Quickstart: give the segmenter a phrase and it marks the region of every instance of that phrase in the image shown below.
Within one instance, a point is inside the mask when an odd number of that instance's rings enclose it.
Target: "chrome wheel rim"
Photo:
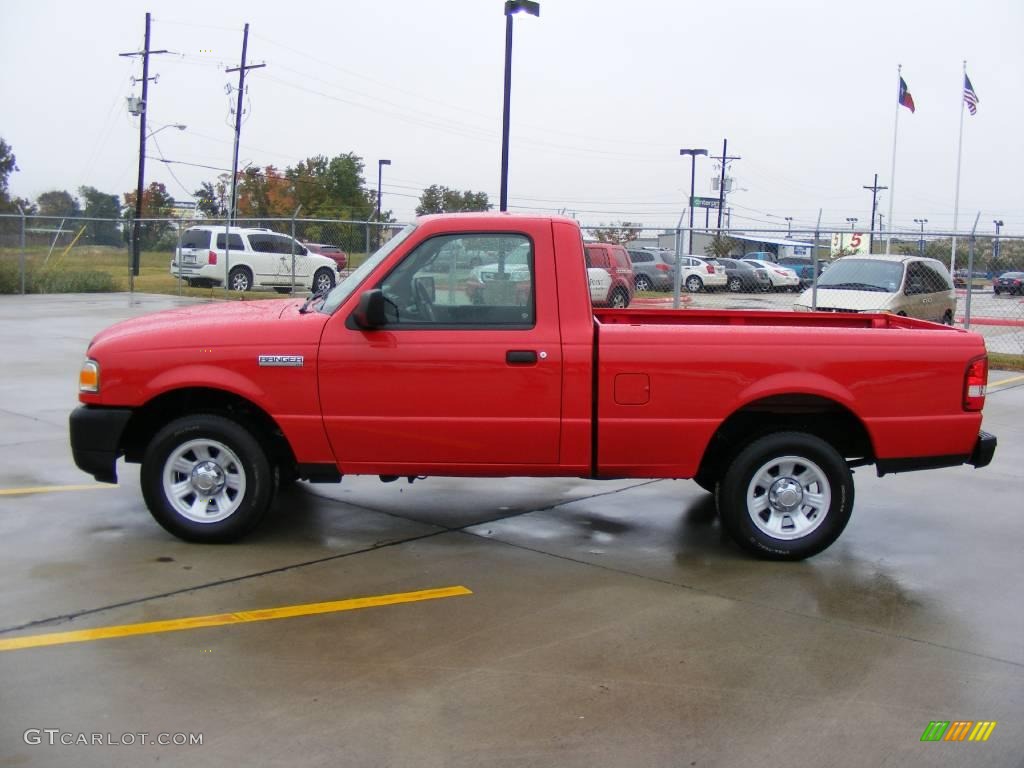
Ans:
[[[702,285],[702,283],[699,278],[693,277],[687,279],[686,283],[686,287],[689,292],[698,292]]]
[[[166,460],[163,473],[163,492],[176,513],[193,522],[205,524],[220,522],[237,511],[244,497],[246,488],[246,475],[242,464],[237,455],[224,444],[212,439],[200,439],[187,442],[177,447]]]
[[[244,291],[248,290],[249,284],[248,278],[245,273],[239,272],[234,275],[232,279],[232,289],[240,291]]]
[[[330,276],[327,274],[321,274],[316,277],[314,288],[317,292],[331,287],[332,282]]]
[[[617,292],[613,297],[611,306],[614,308],[626,308],[626,303],[624,295],[620,292]]]
[[[749,517],[757,529],[771,538],[789,541],[805,537],[817,529],[826,517],[831,504],[831,488],[827,476],[817,464],[801,456],[781,456],[767,461],[754,473],[746,492],[746,504]]]

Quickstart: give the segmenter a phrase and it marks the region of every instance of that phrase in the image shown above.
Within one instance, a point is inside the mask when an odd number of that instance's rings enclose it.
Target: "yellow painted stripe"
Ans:
[[[994,382],[988,384],[987,388],[990,389],[1010,384],[1024,381],[1024,374],[1019,376],[1016,376]]]
[[[105,484],[89,484],[85,485],[47,486],[0,489],[0,496],[23,495],[47,493],[60,492],[70,492],[85,491],[117,488],[119,485]]]
[[[974,731],[971,735],[969,740],[983,742],[988,740],[997,724],[997,721],[980,721]]]
[[[130,636],[169,632],[273,620],[353,610],[468,595],[473,593],[462,585],[441,588],[334,601],[184,618],[142,623],[102,627],[91,629],[0,639],[0,651],[6,651]]]

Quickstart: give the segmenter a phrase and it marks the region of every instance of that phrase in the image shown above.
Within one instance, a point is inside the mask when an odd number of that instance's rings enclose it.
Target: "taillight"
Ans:
[[[987,356],[981,356],[971,361],[966,370],[964,386],[963,406],[965,411],[982,411],[985,402],[988,370],[988,361]]]
[[[706,269],[708,274],[714,274],[715,272],[714,266],[709,264],[710,265],[706,265]]]
[[[217,253],[211,250],[208,254],[208,265],[217,265]]]
[[[668,264],[661,263],[656,264],[656,268],[658,271],[667,272],[671,269]]]

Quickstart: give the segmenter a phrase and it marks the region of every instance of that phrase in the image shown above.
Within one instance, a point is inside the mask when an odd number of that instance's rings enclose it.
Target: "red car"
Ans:
[[[339,270],[347,268],[348,254],[339,247],[334,245],[314,243],[302,243],[311,252],[330,258],[336,262]]]

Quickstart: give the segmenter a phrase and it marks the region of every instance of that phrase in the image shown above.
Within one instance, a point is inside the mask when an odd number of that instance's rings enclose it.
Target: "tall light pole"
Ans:
[[[380,227],[381,215],[382,179],[382,169],[385,165],[390,166],[392,162],[388,159],[380,159],[378,162],[378,182],[376,204],[376,220],[378,225],[376,241],[379,247],[381,236],[381,225]]]
[[[996,228],[996,233],[994,243],[992,265],[993,273],[996,270],[999,258],[1000,246],[1000,229],[1004,224],[1003,220],[992,220]]]
[[[857,217],[847,217],[845,221],[850,222],[851,228],[851,232],[855,232],[855,226],[858,219]]]
[[[539,17],[539,3],[532,0],[506,0],[504,7],[506,23],[504,89],[502,146],[500,192],[500,211],[507,211],[508,164],[510,113],[511,72],[511,61],[513,30],[513,15],[522,12]]]
[[[787,221],[787,237],[790,237],[792,233],[791,230],[791,223],[794,217],[788,216],[783,218]]]
[[[919,241],[919,255],[923,257],[925,245],[924,244],[924,225],[929,221],[926,219],[919,219],[915,218],[913,222],[920,224],[920,229],[921,229]]]
[[[692,239],[692,233],[694,214],[693,202],[695,194],[695,160],[696,156],[701,155],[705,156],[709,154],[707,149],[680,149],[678,153],[682,156],[691,156],[691,180],[689,205],[690,209],[689,216],[689,226],[691,230],[691,241]]]

